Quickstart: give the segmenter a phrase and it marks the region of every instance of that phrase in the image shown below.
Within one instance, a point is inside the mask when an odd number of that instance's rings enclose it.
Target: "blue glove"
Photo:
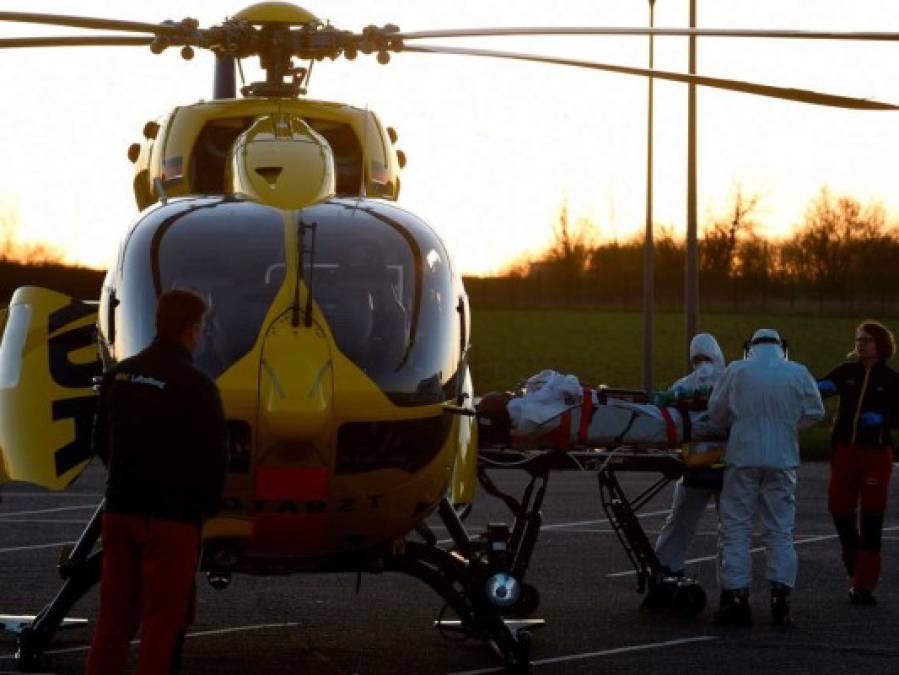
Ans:
[[[864,412],[859,418],[860,425],[864,428],[878,427],[884,425],[884,417],[880,413],[872,412]]]
[[[839,392],[836,385],[833,381],[829,380],[822,380],[817,382],[817,386],[819,391],[821,395],[825,397],[835,395]]]

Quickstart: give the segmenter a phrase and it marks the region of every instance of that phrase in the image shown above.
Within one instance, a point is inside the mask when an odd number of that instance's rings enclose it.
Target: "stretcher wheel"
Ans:
[[[519,599],[508,611],[504,612],[504,615],[514,618],[522,618],[530,616],[536,611],[540,604],[540,594],[536,587],[527,583],[522,583]]]
[[[696,616],[704,609],[707,603],[707,597],[705,592],[699,584],[693,583],[678,586],[674,593],[673,600],[673,605],[676,611],[686,616]]]

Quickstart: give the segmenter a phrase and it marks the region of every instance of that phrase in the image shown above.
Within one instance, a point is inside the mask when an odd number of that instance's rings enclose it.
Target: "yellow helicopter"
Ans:
[[[265,2],[246,8],[218,26],[205,29],[192,20],[157,24],[0,11],[0,20],[119,31],[112,36],[0,39],[0,48],[67,46],[149,46],[155,54],[173,46],[189,59],[198,47],[216,53],[215,99],[179,108],[143,126],[143,139],[127,149],[134,166],[133,192],[141,215],[122,242],[96,303],[82,302],[55,291],[31,287],[17,289],[4,313],[0,361],[0,481],[25,481],[57,491],[73,483],[90,460],[89,440],[95,401],[93,378],[151,342],[156,297],[169,288],[184,288],[203,294],[211,310],[196,365],[216,380],[223,397],[230,430],[230,460],[222,513],[205,525],[202,568],[216,587],[226,587],[233,573],[266,574],[313,571],[402,571],[432,586],[459,617],[461,631],[495,644],[509,669],[527,667],[530,637],[509,627],[503,615],[532,611],[535,599],[510,572],[509,539],[521,544],[521,533],[494,531],[480,544],[467,535],[458,515],[474,500],[478,458],[468,354],[471,313],[462,281],[438,235],[418,217],[396,206],[405,157],[395,146],[397,135],[372,112],[341,104],[303,98],[315,60],[373,54],[386,65],[392,52],[425,52],[515,59],[641,75],[825,105],[878,109],[897,107],[872,101],[714,78],[532,55],[416,44],[425,38],[528,34],[647,34],[645,29],[496,29],[403,33],[395,26],[369,27],[358,33],[335,29],[300,7],[281,2]],[[19,667],[34,667],[70,608],[99,580],[98,512],[60,564],[64,587],[19,638]],[[267,78],[236,91],[235,60],[257,55]],[[436,510],[454,541],[454,551],[439,548],[423,521]],[[405,539],[417,529],[425,543]],[[295,57],[311,65],[294,67]]]

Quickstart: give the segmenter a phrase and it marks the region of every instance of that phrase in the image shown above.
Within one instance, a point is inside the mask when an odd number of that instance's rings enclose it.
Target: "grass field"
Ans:
[[[642,386],[642,318],[640,313],[582,310],[507,310],[474,308],[473,312],[471,361],[476,393],[510,388],[519,380],[546,368],[577,375],[584,384],[638,388]],[[855,326],[865,317],[797,316],[750,314],[706,314],[701,316],[699,328],[716,336],[728,361],[742,357],[742,344],[758,327],[776,328],[790,344],[790,359],[804,363],[815,376],[820,376],[842,361],[852,345]],[[683,314],[661,313],[655,319],[654,389],[663,389],[685,372]],[[803,433],[803,456],[807,458],[825,458],[829,451],[829,422]],[[899,318],[877,317],[895,330],[899,327]],[[833,402],[828,404],[828,421],[832,415]]]

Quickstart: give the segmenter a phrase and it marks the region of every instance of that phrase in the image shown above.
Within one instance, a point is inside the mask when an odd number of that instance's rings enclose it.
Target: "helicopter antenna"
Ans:
[[[315,62],[315,60],[310,58],[308,67],[306,69],[305,79],[303,83],[303,87],[308,89],[311,79],[312,70]]]
[[[301,281],[305,282],[307,289],[307,295],[304,316],[304,324],[308,329],[312,324],[312,278],[314,270],[315,242],[316,223],[305,223],[301,217],[298,221],[297,228],[297,253],[298,261],[291,315],[291,323],[293,327],[300,327],[300,313],[301,309],[299,293]],[[305,264],[308,257],[310,272],[309,278],[305,279]],[[309,246],[305,245],[306,233],[311,231],[311,242]]]
[[[159,197],[161,203],[164,207],[167,203],[168,198],[165,189],[163,181],[158,175],[153,181],[155,190]]]
[[[236,59],[236,63],[239,75],[241,81],[242,89],[245,85],[245,79],[244,72],[242,66],[242,59]]]
[[[308,224],[301,224],[302,231],[302,235],[305,239],[305,231],[311,231],[311,241],[308,249],[303,250],[308,254],[310,271],[309,277],[306,281],[307,291],[307,297],[305,311],[304,323],[307,328],[311,327],[312,323],[312,281],[314,276],[315,244],[317,225],[315,222]]]
[[[298,328],[300,324],[300,300],[299,295],[300,283],[304,273],[303,265],[304,261],[303,241],[304,233],[304,224],[301,217],[297,224],[297,272],[295,276],[295,284],[293,300],[291,312],[291,325]]]

